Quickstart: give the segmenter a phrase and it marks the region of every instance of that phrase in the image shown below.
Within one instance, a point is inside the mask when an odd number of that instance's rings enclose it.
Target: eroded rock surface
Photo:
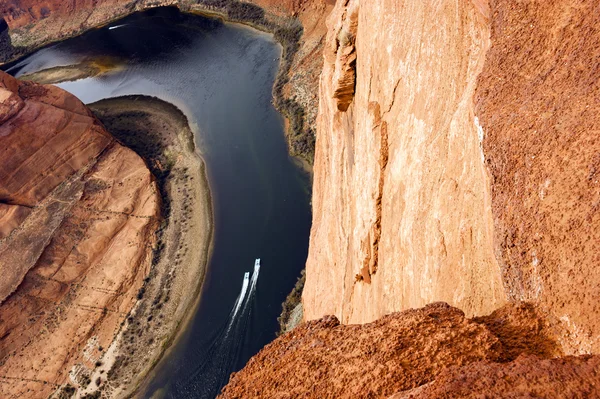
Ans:
[[[484,397],[497,398],[594,398],[600,396],[599,378],[600,366],[600,356],[592,356],[568,357],[556,359],[541,359],[535,356],[524,356],[511,363],[476,362],[467,366],[444,371],[433,383],[411,390],[391,396],[390,399],[480,398]]]
[[[0,71],[1,124],[0,129],[0,219],[3,223],[0,241],[0,269],[3,276],[0,287],[0,397],[46,397],[64,382],[86,384],[88,372],[110,344],[124,319],[137,299],[137,294],[150,267],[151,248],[159,218],[159,198],[152,175],[140,157],[114,140],[78,99],[58,88],[21,82]]]
[[[597,299],[600,276],[598,269],[600,262],[600,120],[597,115],[600,104],[599,69],[596,60],[600,58],[600,27],[598,23],[600,3],[593,1],[534,2],[525,4],[494,0],[491,4],[493,13],[491,35],[492,44],[476,92],[476,109],[483,130],[486,164],[491,174],[492,201],[498,258],[502,268],[505,290],[509,299],[536,301],[556,320],[567,353],[598,353],[600,349],[600,306]]]
[[[575,383],[579,377],[569,384],[575,393],[589,392],[589,388],[600,380],[596,372],[599,364],[597,358],[569,358],[562,361],[541,361],[540,359],[556,355],[556,345],[547,334],[547,325],[530,304],[508,305],[487,318],[468,320],[462,311],[443,303],[435,303],[420,309],[406,311],[385,316],[375,322],[362,325],[343,325],[333,316],[305,323],[274,341],[253,358],[242,371],[233,375],[219,398],[386,398],[399,391],[404,391],[432,383],[431,387],[437,387],[439,379],[443,385],[452,376],[475,372],[483,365],[489,369],[488,375],[506,369],[516,375],[525,362],[530,370],[541,365],[535,376],[537,383],[542,383],[544,378],[552,378],[554,374],[568,376],[581,369],[587,381],[578,391]],[[514,387],[514,392],[535,393],[537,385],[522,384]],[[471,390],[485,395],[486,390],[476,391],[466,384],[461,384],[461,392]],[[472,387],[491,385],[491,377],[488,377]],[[509,380],[493,388],[495,392],[510,384]],[[525,376],[518,376],[519,380],[525,382]],[[448,374],[449,366],[456,372]],[[561,386],[558,380],[553,387]],[[523,317],[529,321],[522,324]],[[558,363],[566,366],[554,367]]]

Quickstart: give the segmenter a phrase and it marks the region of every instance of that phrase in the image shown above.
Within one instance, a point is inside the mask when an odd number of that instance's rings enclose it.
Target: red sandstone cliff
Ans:
[[[594,298],[600,281],[595,269],[600,262],[600,194],[598,179],[600,145],[597,113],[600,95],[596,60],[600,47],[600,32],[596,22],[600,6],[594,1],[574,1],[518,3],[503,1],[416,2],[340,0],[330,17],[320,95],[313,206],[314,217],[303,302],[307,320],[334,313],[343,322],[367,322],[389,313],[442,299],[471,315],[488,313],[506,301],[528,300],[539,304],[555,324],[567,353],[597,353],[600,347],[600,308]]]
[[[443,2],[340,0],[329,18],[321,79],[313,200],[313,223],[303,300],[305,323],[264,348],[224,389],[222,398],[362,397],[371,398],[546,397],[599,397],[600,310],[597,303],[600,226],[598,174],[600,146],[597,112],[600,105],[599,69],[600,33],[597,23],[600,7],[595,1],[513,2],[504,0]],[[405,311],[441,299],[477,317],[468,320],[458,310],[440,305]]]
[[[506,302],[506,297],[493,243],[494,233],[488,172],[484,164],[472,100],[478,75],[483,67],[489,43],[488,9],[477,7],[469,1],[447,2],[400,2],[393,0],[369,2],[351,0],[338,2],[328,21],[329,31],[325,48],[325,64],[321,79],[313,197],[313,222],[303,302],[307,320],[334,313],[343,323],[369,322],[393,311],[422,306],[433,301],[442,300],[461,308],[469,315],[487,313]]]
[[[3,277],[0,286],[0,397],[46,397],[70,378],[83,378],[86,366],[91,368],[107,347],[135,302],[137,293],[150,267],[150,248],[154,242],[154,231],[158,225],[159,197],[151,175],[143,161],[132,151],[118,144],[79,100],[56,87],[20,82],[0,71],[0,220],[2,224],[0,239],[0,271]]]

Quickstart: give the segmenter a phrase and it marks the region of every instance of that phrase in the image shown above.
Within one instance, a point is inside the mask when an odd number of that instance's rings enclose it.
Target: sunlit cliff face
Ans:
[[[473,110],[472,98],[489,44],[489,25],[483,12],[468,1],[435,5],[426,2],[368,1],[338,2],[329,19],[329,30],[324,51],[325,64],[321,78],[313,199],[313,224],[304,295],[305,315],[309,320],[333,313],[344,323],[369,322],[390,312],[421,306],[436,300],[442,300],[461,308],[469,315],[490,312],[505,301],[500,272],[493,249],[493,219],[490,206],[489,185]]]

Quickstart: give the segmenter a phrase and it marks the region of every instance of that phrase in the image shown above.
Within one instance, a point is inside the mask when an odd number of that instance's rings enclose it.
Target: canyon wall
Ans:
[[[338,1],[329,19],[329,30],[324,52],[325,63],[321,79],[317,145],[314,171],[313,222],[303,303],[306,319],[312,319],[333,313],[344,323],[369,322],[393,311],[422,306],[433,301],[442,300],[460,308],[470,315],[490,312],[507,301],[493,244],[493,221],[488,173],[484,165],[478,125],[473,110],[472,96],[489,46],[488,9],[466,1],[451,2],[365,1]]]
[[[533,301],[546,313],[566,353],[597,353],[600,345],[598,324],[600,309],[594,299],[600,280],[595,270],[600,260],[600,191],[598,185],[600,147],[597,111],[600,97],[597,62],[600,34],[596,21],[600,6],[592,1],[528,2],[490,1],[424,2],[381,0],[372,1],[346,0],[338,2],[328,21],[329,30],[324,51],[325,62],[320,85],[320,103],[314,177],[313,222],[303,302],[306,320],[334,313],[343,323],[370,322],[388,313],[442,300],[462,309],[469,315],[485,314],[508,301]]]
[[[117,143],[78,99],[56,87],[20,82],[4,73],[0,72],[0,252],[0,270],[3,276],[0,285],[0,397],[47,397],[60,385],[71,380],[85,385],[86,369],[91,369],[109,346],[134,303],[150,267],[154,234],[159,222],[159,195],[151,173],[138,155]]]
[[[600,102],[600,69],[596,61],[600,56],[600,3],[593,1],[562,0],[557,2],[537,2],[513,4],[507,1],[492,0],[491,47],[477,85],[475,101],[483,133],[486,164],[490,172],[497,256],[502,268],[505,291],[510,301],[531,301],[539,304],[555,322],[565,350],[570,353],[600,353],[600,308],[597,298],[600,276],[597,269],[600,264],[600,120],[597,113]]]

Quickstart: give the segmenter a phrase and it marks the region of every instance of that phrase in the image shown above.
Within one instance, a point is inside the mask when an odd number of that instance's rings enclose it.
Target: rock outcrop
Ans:
[[[462,311],[443,303],[435,303],[420,309],[406,311],[385,316],[372,323],[361,325],[340,325],[338,320],[332,316],[303,324],[267,346],[238,373],[234,374],[219,398],[225,399],[242,398],[387,398],[395,394],[394,398],[505,397],[528,397],[545,392],[545,397],[566,393],[568,397],[594,397],[600,394],[600,357],[572,357],[548,360],[559,353],[557,345],[548,335],[547,325],[530,304],[509,304],[487,317],[468,320]]]
[[[531,397],[554,398],[591,398],[600,397],[600,391],[598,377],[600,370],[600,356],[590,356],[570,357],[555,359],[541,359],[535,356],[524,356],[508,364],[493,363],[488,361],[476,362],[468,366],[444,371],[439,376],[433,383],[394,395],[388,399],[473,398],[487,397],[492,398],[527,398]]]
[[[150,268],[151,250],[159,220],[159,197],[152,175],[138,155],[117,143],[79,100],[58,88],[19,81],[0,71],[0,223],[0,270],[3,276],[0,287],[0,397],[46,397],[60,385],[68,381],[86,385],[87,368],[92,368],[112,341],[121,324],[136,301],[138,292]]]

